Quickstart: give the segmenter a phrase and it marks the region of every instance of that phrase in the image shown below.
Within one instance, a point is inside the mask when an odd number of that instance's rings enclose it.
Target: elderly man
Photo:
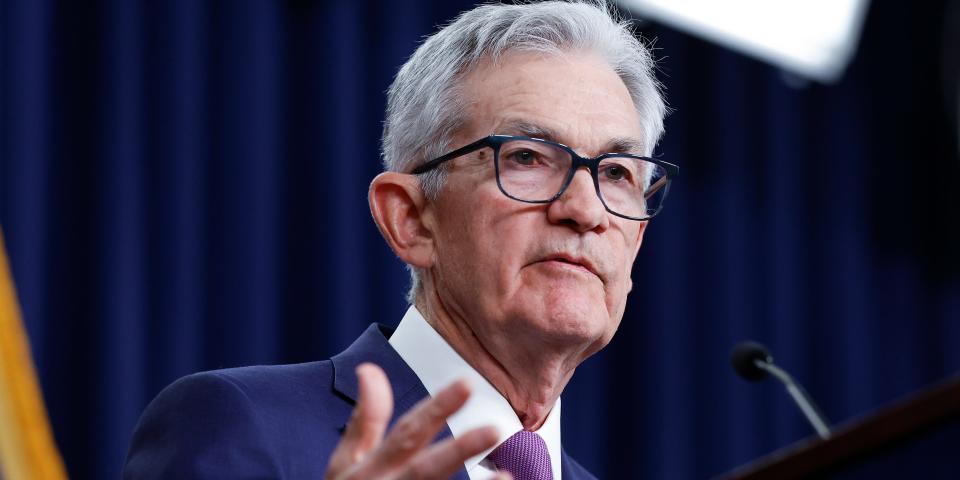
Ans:
[[[603,3],[547,2],[527,5],[486,5],[468,11],[426,41],[402,68],[390,90],[382,148],[387,171],[374,178],[369,190],[370,209],[384,239],[412,271],[411,305],[395,331],[374,324],[344,352],[327,361],[296,365],[240,368],[193,375],[171,385],[148,407],[134,436],[124,478],[475,478],[511,474],[518,479],[593,478],[561,449],[560,395],[579,363],[609,343],[623,315],[633,263],[649,219],[658,211],[677,167],[648,157],[661,133],[665,108],[652,73],[652,57],[624,26],[613,20]]]

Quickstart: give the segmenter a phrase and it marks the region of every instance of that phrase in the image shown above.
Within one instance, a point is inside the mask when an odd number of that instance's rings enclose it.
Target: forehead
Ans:
[[[569,52],[561,54],[546,55],[529,53],[510,53],[495,61],[489,60],[482,61],[464,78],[462,94],[468,105],[469,117],[460,133],[461,141],[471,141],[490,134],[518,134],[536,136],[554,136],[551,140],[562,142],[586,153],[595,153],[611,142],[634,138],[638,144],[642,136],[642,130],[635,107],[624,83],[608,64],[596,55],[578,52]]]

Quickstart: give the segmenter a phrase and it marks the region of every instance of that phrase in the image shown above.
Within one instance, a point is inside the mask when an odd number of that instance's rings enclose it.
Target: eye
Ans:
[[[516,164],[526,166],[531,166],[538,162],[538,155],[536,152],[529,150],[517,150],[508,154],[507,156],[510,161]]]
[[[604,166],[602,173],[604,180],[620,181],[623,180],[630,180],[631,172],[626,168],[620,165],[614,164]]]

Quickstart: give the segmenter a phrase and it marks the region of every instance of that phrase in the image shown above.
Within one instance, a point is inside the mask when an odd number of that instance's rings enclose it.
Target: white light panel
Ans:
[[[827,83],[836,81],[842,74],[855,51],[869,0],[618,0],[619,4],[646,20],[654,20],[761,59],[800,76]]]

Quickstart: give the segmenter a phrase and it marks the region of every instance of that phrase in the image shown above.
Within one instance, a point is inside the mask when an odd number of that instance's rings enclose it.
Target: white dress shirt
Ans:
[[[499,444],[524,428],[508,401],[482,376],[463,359],[428,323],[414,306],[410,306],[398,327],[388,341],[419,378],[432,397],[446,386],[463,377],[470,383],[472,393],[464,406],[446,420],[453,437],[458,437],[474,428],[491,425],[496,427],[500,436]],[[554,480],[561,480],[560,398],[556,403],[541,427],[536,433],[544,439],[550,456]],[[467,460],[464,465],[471,480],[488,480],[495,472],[495,466],[485,458],[494,448],[491,448]]]

